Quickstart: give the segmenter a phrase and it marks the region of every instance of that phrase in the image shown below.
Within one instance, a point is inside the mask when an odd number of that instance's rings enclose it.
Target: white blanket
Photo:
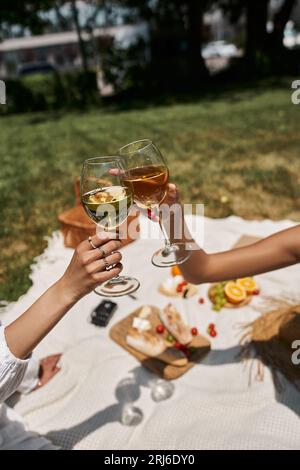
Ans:
[[[224,310],[220,313],[213,312],[207,299],[203,306],[196,303],[200,295],[206,298],[207,285],[201,285],[198,296],[188,301],[175,300],[176,305],[184,313],[191,325],[195,325],[205,335],[208,323],[215,322],[218,333],[217,339],[212,339],[212,350],[205,359],[181,378],[175,381],[175,392],[172,398],[164,402],[156,403],[151,400],[149,382],[154,377],[139,365],[135,359],[108,338],[108,329],[99,329],[88,322],[90,312],[102,299],[92,293],[80,301],[48,336],[36,351],[40,356],[63,351],[62,370],[47,386],[27,396],[22,397],[15,407],[24,417],[29,428],[51,438],[54,443],[66,448],[87,449],[300,449],[300,395],[292,385],[285,381],[285,390],[279,395],[275,390],[270,373],[266,369],[263,383],[254,381],[248,386],[249,370],[236,359],[240,334],[239,323],[252,321],[259,313],[251,307],[262,301],[260,297],[255,298],[252,305],[238,310]],[[157,291],[158,283],[169,275],[169,270],[152,267],[150,261],[151,255],[161,242],[153,240],[141,240],[123,249],[124,273],[137,276],[142,284],[137,294],[138,300],[133,300],[128,297],[117,299],[118,309],[110,326],[142,304],[151,304],[162,307],[169,301]],[[57,232],[49,240],[49,246],[32,267],[33,286],[18,302],[9,305],[1,318],[7,322],[19,315],[52,283],[62,274],[72,254],[72,250],[64,248],[61,235]],[[218,251],[230,248],[242,234],[265,236],[292,225],[290,221],[245,221],[235,216],[224,219],[205,219],[205,248],[209,251]],[[264,295],[279,295],[283,292],[300,293],[300,270],[299,265],[256,277]],[[118,401],[115,392],[118,382],[132,375],[136,384],[129,392],[144,415],[143,421],[137,427],[124,427],[119,421],[122,403]]]

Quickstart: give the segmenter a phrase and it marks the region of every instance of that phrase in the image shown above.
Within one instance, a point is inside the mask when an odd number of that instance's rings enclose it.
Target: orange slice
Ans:
[[[173,266],[171,270],[171,273],[173,277],[177,276],[182,275],[182,274],[178,266]]]
[[[245,278],[237,279],[236,284],[244,288],[246,291],[248,295],[252,295],[254,291],[258,289],[258,287],[255,281],[252,277],[247,277]]]
[[[246,299],[247,295],[246,291],[243,287],[232,281],[229,281],[225,286],[224,291],[227,298],[229,302],[233,304],[237,304],[242,302]]]

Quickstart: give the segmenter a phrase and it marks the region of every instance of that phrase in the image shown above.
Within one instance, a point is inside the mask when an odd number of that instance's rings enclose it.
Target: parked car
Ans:
[[[214,41],[207,44],[202,48],[202,58],[207,59],[215,57],[223,57],[227,58],[234,57],[237,55],[238,51],[237,47],[233,44],[227,43],[223,40],[219,40],[221,41]]]
[[[42,74],[57,73],[56,69],[53,65],[48,62],[28,62],[30,63],[25,63],[18,66],[17,73],[19,77],[31,75],[36,74]]]

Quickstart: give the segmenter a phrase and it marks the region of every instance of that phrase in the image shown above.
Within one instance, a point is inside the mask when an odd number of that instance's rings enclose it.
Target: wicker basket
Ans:
[[[66,247],[76,248],[77,245],[82,241],[95,234],[96,230],[95,225],[87,215],[81,204],[80,195],[80,183],[79,179],[76,179],[75,186],[76,206],[64,212],[58,216],[58,218],[64,238],[64,243]],[[122,247],[135,240],[128,237],[123,239],[122,240]],[[139,215],[128,216],[128,224]]]

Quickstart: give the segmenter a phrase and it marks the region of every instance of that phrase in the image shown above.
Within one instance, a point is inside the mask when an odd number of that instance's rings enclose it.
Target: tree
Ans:
[[[186,86],[199,86],[200,81],[207,78],[209,74],[204,60],[201,54],[201,50],[204,38],[203,17],[205,12],[214,2],[211,0],[156,0],[156,2],[150,2],[147,0],[121,0],[120,4],[125,5],[133,9],[135,17],[146,20],[148,22],[150,30],[150,45],[152,62],[157,64],[162,73],[173,76],[166,79],[170,86],[174,85],[177,77],[179,83],[181,77]]]
[[[247,57],[252,59],[255,55],[257,51],[262,50],[266,47],[267,39],[267,30],[266,28],[267,24],[268,10],[269,0],[246,0],[246,29],[247,33],[246,42],[246,53]]]
[[[195,80],[195,85],[200,77],[204,77],[207,78],[209,74],[204,60],[201,53],[204,36],[203,31],[203,15],[211,3],[210,1],[190,0],[186,2],[187,6],[188,30],[188,48],[189,62],[191,75]]]
[[[224,11],[228,13],[233,22],[237,21],[242,14],[246,14],[246,53],[247,59],[251,61],[255,60],[257,52],[263,52],[271,57],[275,55],[283,48],[283,36],[285,27],[291,15],[292,11],[298,0],[283,0],[282,4],[274,16],[273,20],[274,28],[271,34],[267,32],[267,23],[269,14],[270,0],[223,0],[220,3]]]
[[[80,56],[84,72],[88,72],[88,56],[86,44],[83,36],[85,32],[91,34],[95,26],[100,9],[110,1],[100,0],[87,0],[86,3],[90,10],[83,23],[79,18],[78,2],[75,0],[11,0],[1,0],[0,7],[0,32],[2,28],[3,35],[8,35],[11,26],[19,26],[21,29],[28,28],[32,34],[42,34],[45,30],[45,28],[50,26],[50,21],[45,14],[52,10],[55,12],[58,29],[66,31],[74,27],[77,32]]]
[[[2,31],[2,36],[10,35],[10,30],[11,26],[19,26],[22,28],[29,28],[32,33],[37,34],[41,33],[48,22],[40,16],[40,11],[50,9],[51,5],[51,0],[28,0],[24,1],[20,0],[1,0],[0,5],[0,34]]]
[[[82,36],[82,30],[80,24],[78,15],[78,11],[76,3],[76,0],[71,0],[71,7],[72,15],[77,35],[82,64],[83,69],[86,74],[88,71],[88,62],[86,48],[84,40]]]
[[[90,10],[89,14],[85,17],[84,22],[79,16],[78,0],[56,0],[51,4],[55,10],[58,22],[63,29],[70,29],[70,23],[73,24],[77,34],[79,49],[83,71],[86,73],[88,72],[88,53],[85,39],[84,38],[84,34],[88,34],[91,40],[93,39],[93,31],[96,25],[97,17],[100,11],[105,5],[108,2],[104,0],[87,0],[86,3]],[[63,14],[63,7],[69,7],[69,8]],[[97,54],[95,50],[93,54]]]
[[[279,48],[283,46],[283,40],[284,30],[286,25],[297,2],[297,0],[285,0],[282,5],[276,13],[273,20],[274,27],[271,36],[271,42],[274,47]]]

